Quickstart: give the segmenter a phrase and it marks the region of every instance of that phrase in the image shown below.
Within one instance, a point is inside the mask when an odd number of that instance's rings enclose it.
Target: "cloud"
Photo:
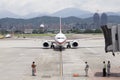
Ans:
[[[83,8],[90,11],[94,12],[98,10],[101,12],[111,11],[116,12],[116,11],[120,11],[119,9],[120,5],[118,4],[120,4],[120,0],[90,0],[92,1],[88,0],[87,0],[85,4],[81,6],[83,7],[81,8]]]
[[[114,11],[112,12],[119,11],[120,11],[119,9],[120,5],[118,4],[120,4],[120,0],[0,0],[0,10],[5,10],[10,11],[17,14],[22,15],[23,15],[35,12],[40,12],[44,13],[45,12],[52,13],[62,9],[70,7],[79,8],[83,10],[87,10],[92,12],[96,12],[98,10],[102,12],[109,11]]]

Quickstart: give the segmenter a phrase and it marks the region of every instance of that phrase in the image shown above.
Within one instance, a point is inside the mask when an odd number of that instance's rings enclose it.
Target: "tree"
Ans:
[[[33,30],[32,34],[33,33],[34,34],[38,34],[38,30]]]
[[[90,29],[87,29],[83,32],[86,33],[94,33],[94,31]]]
[[[98,33],[102,33],[102,30],[101,29],[97,29],[93,32]]]

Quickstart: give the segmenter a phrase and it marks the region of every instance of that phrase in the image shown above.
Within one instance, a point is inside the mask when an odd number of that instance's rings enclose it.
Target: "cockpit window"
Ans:
[[[56,39],[64,39],[64,37],[59,37]]]
[[[56,38],[59,39],[60,39],[60,37]]]

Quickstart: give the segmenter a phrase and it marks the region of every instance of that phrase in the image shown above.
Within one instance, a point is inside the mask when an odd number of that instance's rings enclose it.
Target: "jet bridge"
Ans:
[[[119,52],[120,50],[120,25],[109,27],[111,26],[104,25],[102,26],[101,27],[104,35],[105,43],[105,50],[106,54],[108,52],[114,52],[112,53],[116,52]]]

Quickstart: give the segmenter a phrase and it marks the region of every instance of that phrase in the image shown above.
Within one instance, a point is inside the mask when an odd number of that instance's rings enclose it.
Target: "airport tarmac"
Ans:
[[[52,49],[42,49],[42,44],[44,40],[49,39],[47,38],[42,38],[36,39],[36,38],[16,39],[1,39],[0,42],[0,80],[61,80],[60,75],[60,54],[62,54],[63,62],[63,80],[120,80],[120,55],[118,52],[115,57],[110,53],[105,53],[104,48],[104,40],[103,36],[99,36],[93,35],[85,37],[83,36],[85,35],[77,35],[76,38],[79,38],[79,48],[75,49],[67,49],[61,52],[57,51],[55,51]],[[102,77],[103,60],[107,62],[108,60],[111,61],[111,76],[109,77]],[[37,66],[37,71],[36,76],[32,76],[31,65],[33,61],[35,61]],[[89,76],[87,77],[85,77],[85,70],[84,72],[85,65],[84,61],[87,61],[90,67],[89,72]],[[77,74],[80,76],[75,77],[74,78],[73,74]]]

